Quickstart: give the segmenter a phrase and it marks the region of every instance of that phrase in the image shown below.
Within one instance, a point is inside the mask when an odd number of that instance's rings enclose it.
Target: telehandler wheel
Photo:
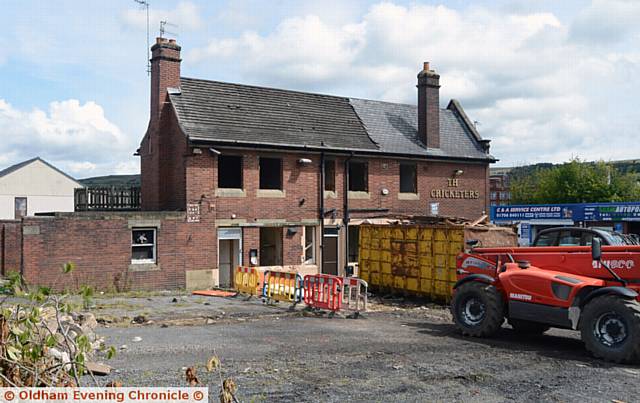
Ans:
[[[504,321],[504,303],[501,295],[495,286],[475,281],[463,284],[457,288],[451,304],[451,310],[456,326],[464,335],[476,337],[484,337],[493,335],[500,329]]]
[[[640,303],[634,300],[628,300],[612,295],[606,295],[595,299],[588,303],[584,309],[580,323],[581,337],[587,349],[595,356],[602,359],[619,363],[628,363],[640,361]]]
[[[508,319],[508,323],[511,325],[515,332],[520,334],[527,335],[540,335],[550,329],[549,326],[541,323],[524,320],[516,319]]]

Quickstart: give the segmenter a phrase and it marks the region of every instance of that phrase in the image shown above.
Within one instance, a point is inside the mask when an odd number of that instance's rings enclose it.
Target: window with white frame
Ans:
[[[304,243],[304,260],[305,264],[315,264],[315,226],[305,226]]]
[[[156,228],[134,228],[132,231],[132,255],[131,262],[135,264],[156,263]]]

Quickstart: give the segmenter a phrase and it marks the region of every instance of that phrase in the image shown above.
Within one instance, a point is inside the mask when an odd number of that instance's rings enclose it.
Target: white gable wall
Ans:
[[[14,219],[14,197],[27,197],[27,203],[28,215],[33,215],[38,212],[70,212],[74,211],[74,189],[81,186],[80,184],[54,169],[39,160],[35,161],[0,178],[0,219]]]

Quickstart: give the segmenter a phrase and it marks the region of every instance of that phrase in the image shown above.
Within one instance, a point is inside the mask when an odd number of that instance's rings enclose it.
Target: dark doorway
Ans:
[[[338,275],[338,232],[337,228],[325,228],[323,244],[323,259],[322,272],[323,274]]]
[[[260,266],[282,266],[282,227],[262,227],[260,230]]]

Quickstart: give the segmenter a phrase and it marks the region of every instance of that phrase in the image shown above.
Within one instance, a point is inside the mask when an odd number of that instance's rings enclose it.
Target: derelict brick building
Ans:
[[[458,102],[452,99],[444,110],[439,105],[439,77],[426,63],[417,80],[417,106],[186,78],[180,75],[181,49],[174,40],[159,38],[152,48],[150,124],[138,151],[141,161],[142,211],[126,213],[78,213],[26,218],[21,222],[0,223],[5,238],[18,247],[2,247],[3,262],[19,264],[28,281],[47,284],[57,281],[60,265],[71,260],[77,265],[73,285],[88,283],[100,288],[133,289],[198,287],[233,284],[233,268],[239,265],[292,266],[304,273],[344,274],[346,266],[357,261],[358,225],[364,221],[382,222],[395,215],[445,215],[476,218],[487,212],[489,164],[495,160],[489,152],[489,141],[482,139]],[[2,270],[12,269],[5,263]]]

